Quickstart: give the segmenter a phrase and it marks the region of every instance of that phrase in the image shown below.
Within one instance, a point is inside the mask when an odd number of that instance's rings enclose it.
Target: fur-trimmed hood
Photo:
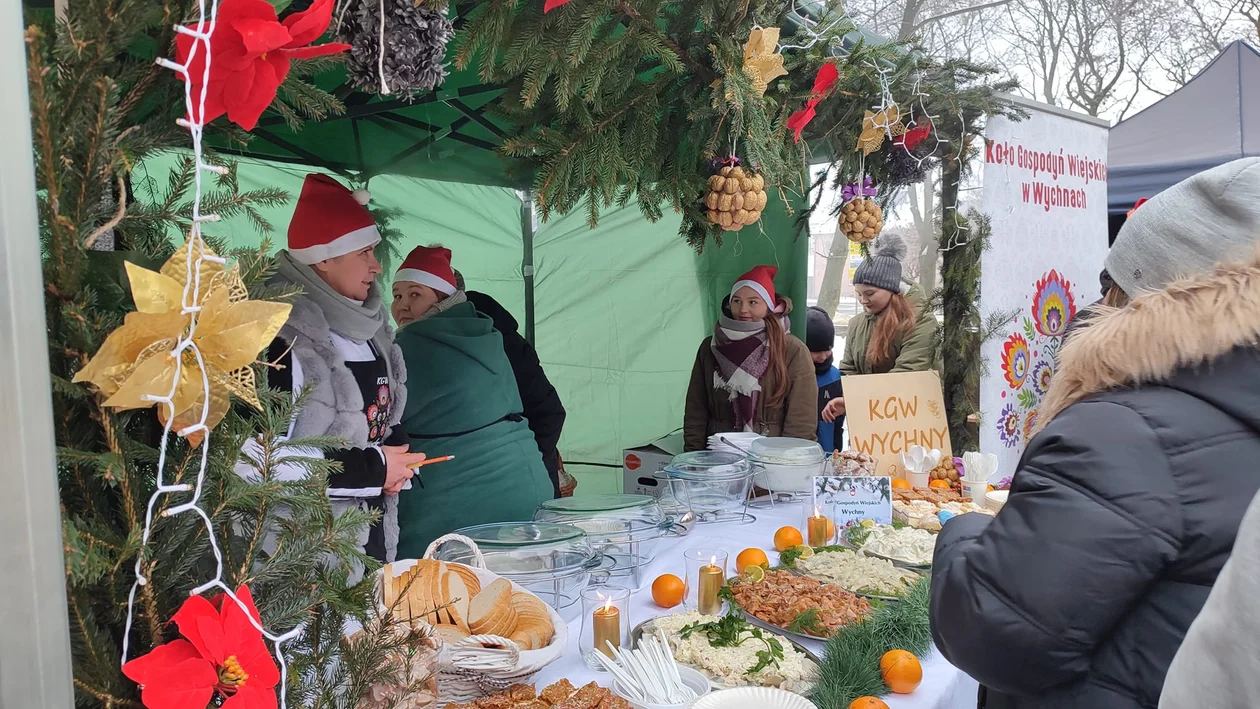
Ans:
[[[1087,326],[1068,340],[1060,353],[1059,366],[1039,414],[1039,430],[1070,405],[1099,392],[1168,381],[1179,370],[1206,365],[1239,347],[1260,343],[1260,242],[1247,260],[1221,263],[1212,271],[1172,283],[1163,290],[1140,295],[1122,310],[1100,307]]]

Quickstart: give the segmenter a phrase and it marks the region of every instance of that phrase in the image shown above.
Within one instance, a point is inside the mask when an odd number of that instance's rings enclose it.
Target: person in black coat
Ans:
[[[505,308],[490,296],[476,291],[466,291],[467,298],[479,312],[491,318],[495,328],[502,336],[504,348],[513,370],[523,405],[523,413],[534,435],[553,485],[555,497],[560,497],[558,444],[566,417],[566,413],[557,391],[548,379],[533,346],[519,334],[517,321]]]
[[[1260,488],[1260,254],[1255,241],[1260,232],[1260,159],[1252,158],[1215,168],[1173,187],[1147,203],[1126,224],[1106,260],[1116,293],[1133,301],[1097,316],[1062,347],[1060,367],[1040,408],[1042,430],[1032,439],[1015,472],[1007,503],[995,518],[969,513],[947,521],[938,537],[931,580],[931,629],[937,647],[950,662],[979,681],[984,709],[1156,709],[1169,665],[1230,554],[1247,505]]]

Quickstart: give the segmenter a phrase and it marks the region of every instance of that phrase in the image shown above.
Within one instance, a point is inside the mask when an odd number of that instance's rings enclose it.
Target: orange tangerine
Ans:
[[[774,536],[774,544],[776,551],[781,552],[804,543],[803,537],[800,531],[793,527],[786,526],[777,530]]]
[[[909,481],[901,478],[896,478],[892,480],[891,487],[894,489],[912,489],[912,486]]]
[[[736,570],[741,573],[750,566],[769,567],[769,562],[768,557],[763,550],[756,548],[749,548],[740,552],[736,559]]]
[[[682,603],[684,595],[684,582],[678,577],[671,574],[663,574],[654,580],[652,587],[652,596],[655,603],[664,608],[672,608]]]
[[[922,668],[918,658],[908,651],[898,649],[889,651],[882,656],[880,663],[881,673],[885,683],[893,693],[908,694],[914,691],[922,681]]]

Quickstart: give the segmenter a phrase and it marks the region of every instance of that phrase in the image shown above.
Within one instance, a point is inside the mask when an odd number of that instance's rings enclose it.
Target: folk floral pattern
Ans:
[[[1054,372],[1054,368],[1053,364],[1044,360],[1040,360],[1036,365],[1032,372],[1032,387],[1038,397],[1043,397],[1048,393],[1050,382]]]
[[[1003,409],[1002,414],[997,424],[1000,438],[1003,444],[1009,448],[1013,448],[1020,444],[1022,431],[1020,415],[1013,404],[1007,403]]]
[[[1074,299],[1070,289],[1070,285],[1056,270],[1052,270],[1037,282],[1032,308],[1033,319],[1036,329],[1041,335],[1049,337],[1061,337],[1068,322],[1075,315],[1076,309]]]
[[[1030,353],[1027,341],[1020,334],[1016,333],[1009,337],[1003,347],[1002,368],[1004,375],[1009,387],[1013,389],[1018,389],[1022,387],[1028,374]]]
[[[1003,393],[1004,406],[996,426],[1003,444],[1010,449],[1027,444],[1036,426],[1037,410],[1048,392],[1056,368],[1057,358],[1067,324],[1076,313],[1076,305],[1071,283],[1056,270],[1050,270],[1035,281],[1022,315],[1018,317],[1015,330],[1008,333],[1001,350],[1001,368],[1006,389]]]

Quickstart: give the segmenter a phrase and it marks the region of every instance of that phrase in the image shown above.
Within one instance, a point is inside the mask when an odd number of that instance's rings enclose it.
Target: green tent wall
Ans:
[[[721,300],[736,277],[755,264],[775,264],[780,270],[775,284],[797,304],[792,330],[803,333],[808,238],[797,238],[793,217],[771,203],[759,227],[727,234],[721,247],[711,243],[698,256],[678,234],[679,219],[671,214],[656,223],[647,222],[636,207],[606,211],[596,229],[588,227],[583,209],[538,225],[532,239],[536,350],[569,413],[560,447],[567,469],[579,479],[579,493],[621,491],[621,450],[663,437],[680,426],[687,383],[700,340],[712,331]],[[403,253],[420,244],[442,244],[452,249],[455,264],[471,288],[492,295],[518,318],[525,333],[525,244],[518,193],[508,188],[382,174],[369,182],[374,206],[400,208],[405,215],[391,224],[404,232]],[[239,172],[241,190],[278,186],[292,195],[289,204],[263,212],[275,231],[265,235],[244,217],[207,225],[207,232],[238,246],[254,246],[269,238],[273,250],[283,247],[288,222],[305,173],[313,170],[301,165],[241,158]],[[150,178],[160,187],[179,156],[169,155],[148,161],[135,174],[141,199]]]

